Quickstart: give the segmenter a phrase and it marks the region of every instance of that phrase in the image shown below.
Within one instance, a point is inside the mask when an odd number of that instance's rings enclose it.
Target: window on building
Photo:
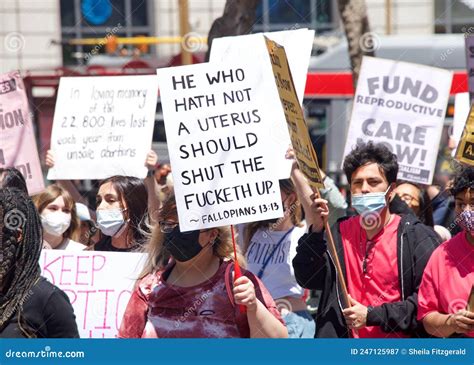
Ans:
[[[257,19],[254,28],[254,32],[267,31],[273,31],[300,28],[308,28],[315,29],[317,34],[336,29],[338,26],[337,20],[331,0],[261,0],[257,10]]]
[[[153,0],[60,0],[61,28],[63,41],[69,39],[94,38],[104,39],[111,35],[119,37],[131,37],[135,35],[154,35],[153,20],[149,14],[153,14]],[[63,45],[63,65],[87,64],[93,56],[106,53],[106,47],[103,43],[92,45]],[[125,46],[129,54],[132,54],[134,46]],[[152,52],[152,47],[148,47],[148,52]],[[117,48],[117,54],[121,51]]]
[[[474,0],[435,0],[435,33],[465,33],[474,34]]]

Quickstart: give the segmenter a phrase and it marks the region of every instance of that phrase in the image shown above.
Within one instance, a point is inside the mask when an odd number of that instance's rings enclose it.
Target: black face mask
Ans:
[[[203,247],[199,243],[199,236],[200,232],[199,230],[187,232],[183,233],[179,231],[179,227],[177,226],[169,233],[165,233],[164,238],[164,246],[169,252],[174,259],[180,262],[185,262],[190,260],[198,255],[202,251]]]

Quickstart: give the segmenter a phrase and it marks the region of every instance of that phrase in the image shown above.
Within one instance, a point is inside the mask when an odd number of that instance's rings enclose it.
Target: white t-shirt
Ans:
[[[297,284],[292,265],[292,261],[296,254],[296,249],[299,239],[308,230],[304,221],[302,227],[295,227],[291,233],[282,241],[265,268],[261,279],[268,290],[274,299],[278,299],[286,296],[299,297],[303,295],[304,289]],[[268,229],[259,229],[251,239],[245,256],[247,261],[247,269],[257,275],[271,254],[277,244],[285,235],[288,231],[272,231]],[[238,228],[240,238],[238,243],[243,244],[245,225],[239,225]]]
[[[70,239],[66,239],[62,244],[55,248],[56,249],[70,251],[81,251],[88,247],[78,242],[74,241]]]

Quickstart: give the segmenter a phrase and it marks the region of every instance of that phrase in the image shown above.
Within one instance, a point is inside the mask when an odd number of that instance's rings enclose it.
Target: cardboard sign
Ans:
[[[460,140],[457,148],[455,158],[459,161],[470,165],[474,165],[474,110],[472,105]]]
[[[278,99],[270,102],[266,93],[269,87],[257,68],[250,64],[208,64],[157,69],[169,153],[173,172],[174,187],[179,217],[180,231],[186,231],[275,218],[282,216],[281,197],[275,170],[275,154],[270,147],[273,142],[268,135],[274,124],[267,111],[279,103]]]
[[[259,68],[263,79],[269,83],[273,80],[273,74],[271,69],[268,65],[270,61],[264,39],[265,36],[285,47],[289,65],[293,78],[300,106],[303,103],[307,74],[314,38],[314,30],[301,29],[262,33],[238,36],[218,38],[213,40],[210,57],[210,63],[223,63],[239,61],[250,62],[257,68]],[[270,146],[274,151],[274,158],[278,160],[277,173],[280,179],[289,178],[291,170],[291,162],[284,157],[290,143],[290,139],[283,110],[280,105],[274,105],[271,110],[274,127],[268,131],[268,136],[275,142]],[[278,98],[278,90],[274,87],[267,89],[268,101],[272,101]]]
[[[158,89],[157,79],[155,75],[145,76],[69,77],[61,78],[58,92],[51,139],[51,149],[54,155],[55,164],[48,174],[48,179],[103,179],[114,175],[133,176],[143,179],[147,173],[145,165],[146,155],[150,151],[155,120]]]
[[[433,178],[446,109],[452,80],[452,72],[445,70],[414,64],[364,56],[361,68],[344,153],[345,157],[358,143],[371,141],[385,144],[398,158],[399,168],[398,179],[424,184],[431,184]]]
[[[277,87],[284,112],[292,143],[296,158],[300,169],[307,178],[310,185],[314,188],[324,188],[316,155],[308,130],[301,107],[299,103],[291,73],[284,48],[276,43],[267,38],[265,38],[273,69],[275,83]]]
[[[29,192],[32,195],[41,192],[44,188],[44,181],[38,154],[32,119],[29,111],[28,102],[23,81],[19,72],[15,71],[13,72],[0,75],[0,167],[4,168],[9,167],[15,167],[21,172],[26,181]]]
[[[134,286],[140,274],[146,259],[146,254],[134,253],[105,252],[93,251],[73,252],[62,250],[43,250],[40,259],[41,274],[49,281],[63,290],[68,296],[74,309],[76,321],[81,338],[113,338],[117,336],[125,309],[131,296]]]
[[[465,36],[465,41],[466,61],[468,80],[468,88],[470,96],[470,104],[474,103],[474,35],[466,33]]]

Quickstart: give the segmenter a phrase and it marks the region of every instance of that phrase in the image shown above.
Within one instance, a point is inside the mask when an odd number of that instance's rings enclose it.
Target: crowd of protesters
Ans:
[[[74,312],[67,294],[40,275],[39,257],[42,250],[140,252],[147,253],[147,261],[135,287],[123,317],[119,333],[121,338],[247,337],[302,338],[325,337],[347,338],[474,337],[474,309],[467,304],[474,284],[474,167],[457,165],[448,186],[422,186],[406,181],[397,181],[398,165],[396,156],[383,144],[359,144],[344,160],[343,168],[348,184],[347,194],[322,172],[324,187],[315,195],[294,159],[289,180],[280,180],[281,200],[285,216],[274,220],[247,223],[236,226],[237,258],[234,252],[230,226],[184,232],[180,231],[173,187],[172,166],[160,164],[154,151],[149,153],[145,162],[150,172],[145,180],[124,176],[111,176],[98,184],[95,204],[90,204],[75,191],[73,182],[59,181],[50,185],[41,193],[29,198],[24,177],[14,168],[0,169],[0,337],[79,337]],[[308,312],[308,299],[318,298],[316,314]],[[48,151],[46,162],[48,167],[54,166],[54,156]],[[203,307],[184,317],[187,308],[197,305]],[[242,268],[242,276],[235,275],[237,265]],[[333,239],[335,250],[329,247],[329,236]],[[286,158],[295,159],[290,149]]]

